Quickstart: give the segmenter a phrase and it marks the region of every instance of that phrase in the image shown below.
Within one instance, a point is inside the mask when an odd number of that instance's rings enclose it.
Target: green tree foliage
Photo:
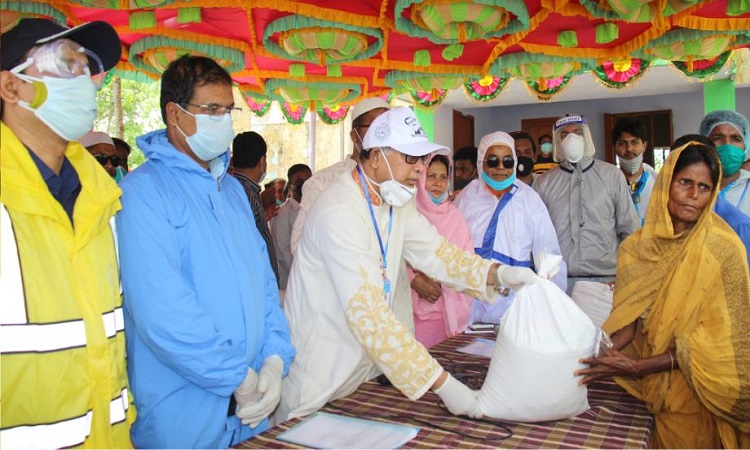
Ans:
[[[120,137],[131,145],[131,153],[129,159],[129,166],[133,169],[147,160],[141,150],[137,148],[135,141],[137,137],[154,130],[164,127],[159,106],[160,87],[158,82],[144,83],[123,79],[121,79],[121,95],[123,126],[123,136],[118,136],[118,126],[116,122],[115,105],[111,82],[106,84],[98,93],[97,100],[99,112],[94,124],[94,130],[106,132],[114,137]]]

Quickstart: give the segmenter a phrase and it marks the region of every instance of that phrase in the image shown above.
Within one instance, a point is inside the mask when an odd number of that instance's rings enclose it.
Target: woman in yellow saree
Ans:
[[[645,402],[655,418],[655,428],[651,443],[654,448],[729,448],[750,446],[750,281],[744,249],[739,239],[726,223],[712,212],[719,191],[720,165],[715,148],[691,142],[671,152],[657,179],[643,228],[626,239],[619,248],[613,310],[603,328],[612,335],[614,347],[601,357],[581,360],[591,366],[575,373],[583,376],[582,383],[589,384],[599,379],[612,377],[630,393]]]

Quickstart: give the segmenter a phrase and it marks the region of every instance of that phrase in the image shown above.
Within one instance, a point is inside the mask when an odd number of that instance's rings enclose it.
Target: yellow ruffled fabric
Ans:
[[[624,241],[619,250],[613,310],[604,327],[609,334],[637,321],[636,338],[623,351],[632,358],[643,359],[676,349],[679,370],[651,374],[641,379],[615,379],[631,394],[645,401],[655,418],[656,424],[651,446],[665,448],[732,448],[750,444],[750,282],[746,257],[740,240],[727,224],[712,212],[719,191],[715,188],[712,199],[699,220],[691,230],[676,235],[668,212],[669,190],[675,164],[684,146],[670,153],[657,179],[643,228]]]

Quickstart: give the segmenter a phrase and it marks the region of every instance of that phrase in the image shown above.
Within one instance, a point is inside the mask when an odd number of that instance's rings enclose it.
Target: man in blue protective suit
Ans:
[[[239,181],[226,174],[229,157],[228,147],[234,136],[230,114],[235,110],[229,74],[210,58],[183,56],[170,64],[161,79],[161,109],[166,128],[139,137],[136,142],[149,160],[121,182],[123,210],[117,217],[124,295],[129,377],[139,413],[131,432],[134,445],[141,448],[216,448],[232,446],[268,428],[266,417],[274,410],[280,398],[281,381],[294,357],[287,322],[280,307],[277,283],[266,252],[266,245],[255,226],[250,205]]]

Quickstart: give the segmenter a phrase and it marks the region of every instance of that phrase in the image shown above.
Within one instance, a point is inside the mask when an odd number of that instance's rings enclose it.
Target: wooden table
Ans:
[[[393,387],[382,385],[373,380],[364,384],[349,397],[328,403],[321,411],[349,416],[417,426],[421,429],[417,437],[407,443],[403,448],[486,448],[490,447],[523,448],[648,448],[654,420],[643,403],[628,394],[613,382],[598,383],[587,390],[591,409],[573,419],[538,423],[521,423],[491,419],[476,420],[454,416],[439,406],[439,396],[430,391],[417,401],[410,401]],[[461,335],[447,340],[429,351],[457,378],[476,389],[480,388],[490,363],[488,359],[457,352],[455,349],[472,342],[478,335]],[[276,436],[303,420],[298,418],[285,422],[240,444],[235,448],[301,448],[292,444],[277,440]]]

